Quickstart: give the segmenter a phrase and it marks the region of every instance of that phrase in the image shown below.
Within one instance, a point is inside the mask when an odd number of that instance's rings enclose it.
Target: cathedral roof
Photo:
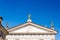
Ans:
[[[56,34],[57,32],[56,31],[45,27],[37,24],[31,22],[27,22],[27,23],[22,24],[9,29],[8,28],[8,32],[11,32],[22,28],[23,29],[25,27],[30,26],[34,27],[33,26],[39,29],[40,29],[44,30],[48,32],[47,34],[51,33],[52,34]],[[44,34],[42,33],[40,33],[40,34]],[[33,31],[33,30],[32,29],[32,31]],[[23,34],[23,33],[22,32],[22,34]],[[45,34],[46,34],[46,33],[45,32]],[[39,34],[39,33],[38,33],[38,34]]]
[[[32,20],[31,20],[30,16],[32,16],[30,14],[28,15],[28,19],[26,23],[19,25],[16,26],[7,30],[9,33],[14,32],[15,35],[15,32],[17,33],[18,30],[20,33],[17,34],[25,34],[26,29],[29,29],[27,30],[29,35],[30,33],[33,34],[34,31],[34,34],[38,33],[37,34],[56,34],[58,32],[53,29],[50,29],[50,28],[46,28],[47,27],[42,26],[32,22]],[[20,32],[20,29],[23,30],[22,32]],[[36,32],[34,30],[40,30]],[[31,26],[30,28],[29,26]],[[42,30],[44,31],[42,32]],[[31,29],[31,28],[33,28]],[[16,31],[14,32],[14,31]],[[33,31],[31,32],[31,31]],[[28,27],[27,26],[28,26]],[[27,27],[27,28],[26,27]],[[24,31],[24,32],[23,31]],[[26,33],[27,33],[27,32]]]

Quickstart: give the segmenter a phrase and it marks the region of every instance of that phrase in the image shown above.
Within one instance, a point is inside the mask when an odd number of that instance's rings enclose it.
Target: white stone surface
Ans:
[[[55,35],[7,35],[6,38],[8,40],[50,40],[55,39]]]
[[[19,28],[15,29],[14,30],[12,29],[12,31],[9,31],[9,35],[6,36],[6,40],[55,40],[55,35],[53,34],[53,31],[52,34],[49,34],[49,35],[48,34],[41,34],[39,35],[37,34],[35,35],[33,34],[33,35],[19,35],[18,33],[48,33],[52,31],[48,31],[48,30],[46,30],[46,29],[44,30],[43,28],[38,28],[39,27],[31,26],[32,25],[24,26],[24,27],[20,28],[20,25]],[[17,33],[14,35],[13,33]],[[10,34],[11,33],[11,35]],[[39,26],[40,27],[40,26]],[[53,34],[53,35],[52,35]]]
[[[45,33],[49,31],[46,31],[46,30],[35,27],[31,26],[25,26],[27,27],[20,28],[9,33],[28,33],[26,32],[33,33]]]

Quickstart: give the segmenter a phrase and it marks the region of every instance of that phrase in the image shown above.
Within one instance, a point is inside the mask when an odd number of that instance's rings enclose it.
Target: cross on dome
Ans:
[[[32,22],[31,17],[30,13],[29,15],[28,13],[28,18],[27,22]]]

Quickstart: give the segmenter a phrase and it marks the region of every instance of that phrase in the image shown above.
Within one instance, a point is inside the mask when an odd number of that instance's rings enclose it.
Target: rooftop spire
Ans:
[[[51,25],[51,29],[55,29],[54,28],[53,20],[50,25]]]
[[[28,18],[27,22],[32,22],[31,17],[30,19],[31,15],[29,14],[28,13]]]
[[[8,29],[8,21],[6,24],[6,29]]]

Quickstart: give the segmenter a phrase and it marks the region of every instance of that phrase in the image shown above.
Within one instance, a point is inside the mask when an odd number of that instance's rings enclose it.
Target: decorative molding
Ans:
[[[54,34],[58,33],[54,30],[46,28],[42,26],[36,25],[38,24],[30,23],[26,23],[21,25],[14,27],[16,28],[12,28],[8,30],[9,33],[20,28],[22,28],[28,26],[28,25],[36,27],[47,31],[53,34],[54,32]]]
[[[9,35],[55,35],[55,33],[9,33]]]

